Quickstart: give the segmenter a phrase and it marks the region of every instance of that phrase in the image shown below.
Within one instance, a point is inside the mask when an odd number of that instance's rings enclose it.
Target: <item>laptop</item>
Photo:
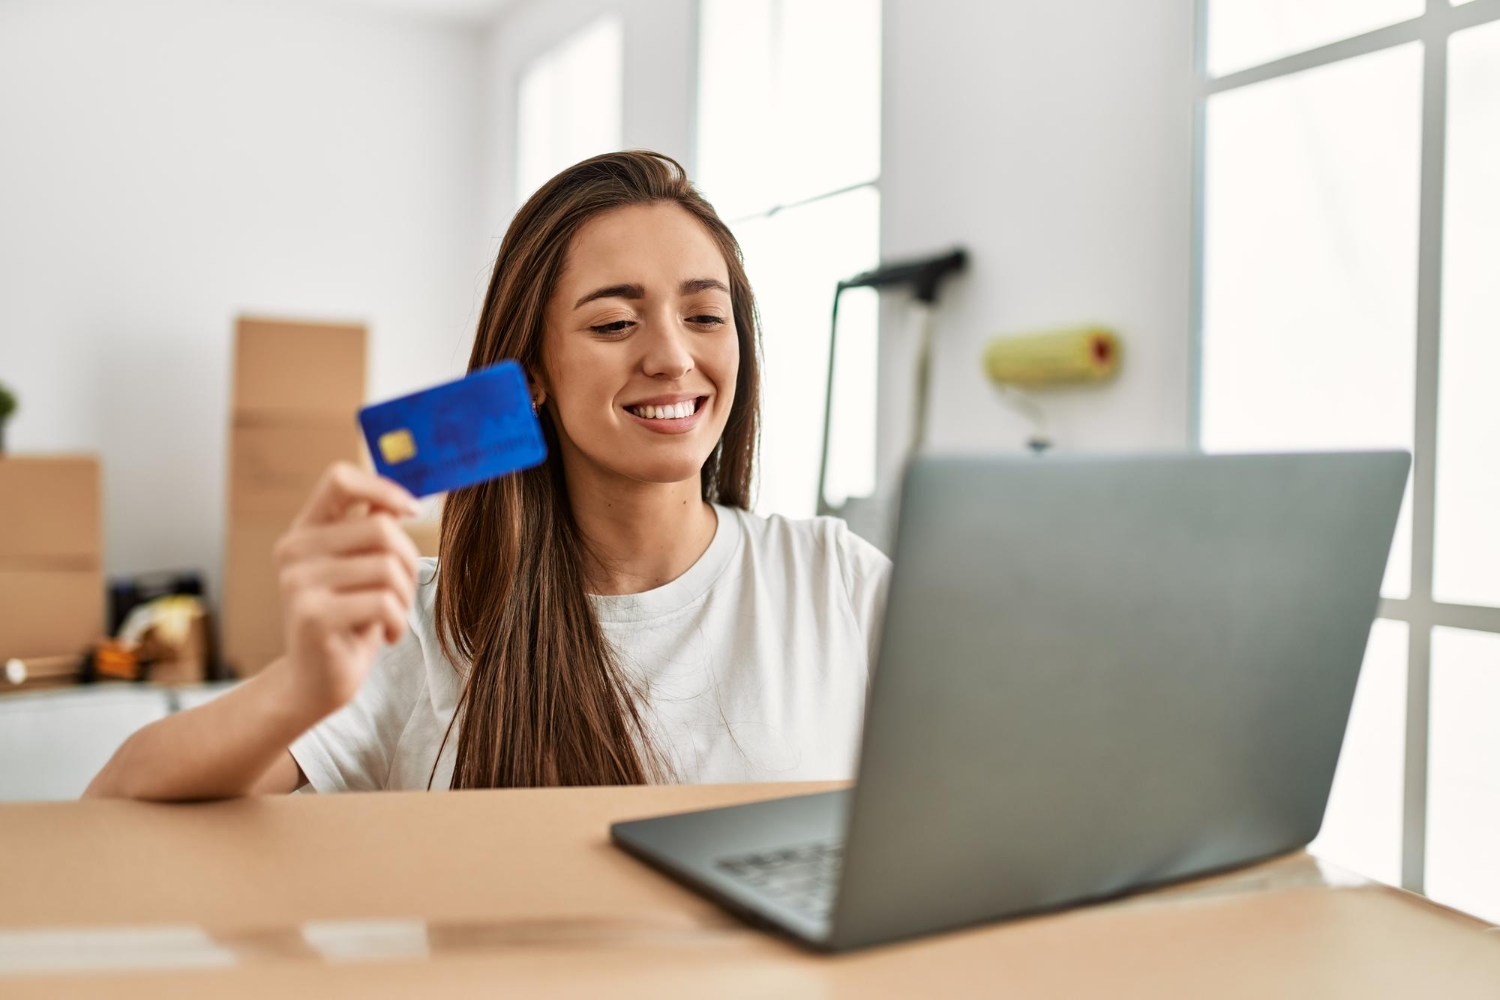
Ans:
[[[1321,825],[1411,461],[1405,451],[1274,455],[999,458],[918,457],[903,478],[891,587],[866,708],[856,786],[847,790],[618,823],[610,831],[616,845],[752,921],[820,950],[839,951],[1095,900],[1261,860],[1306,845]]]

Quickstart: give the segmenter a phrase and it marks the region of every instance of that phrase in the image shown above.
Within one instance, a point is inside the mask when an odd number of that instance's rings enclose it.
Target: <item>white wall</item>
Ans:
[[[1059,450],[1183,447],[1188,442],[1190,221],[1192,142],[1192,0],[1075,0],[1069,3],[983,4],[960,0],[884,0],[882,259],[916,255],[962,243],[972,251],[970,273],[941,294],[928,438],[934,450],[1021,450],[1030,425],[1000,402],[982,374],[979,353],[988,337],[1082,319],[1114,324],[1125,338],[1119,381],[1105,387],[1040,394]],[[913,327],[900,298],[887,294],[882,312],[880,475],[887,480],[906,436]]]
[[[200,566],[216,579],[222,542],[231,320],[240,311],[366,320],[373,331],[369,391],[378,399],[461,371],[495,248],[514,209],[514,89],[526,62],[603,12],[621,15],[625,43],[623,144],[666,151],[693,170],[696,0],[512,0],[488,25],[362,3],[283,0],[6,0],[0,7],[0,376],[20,391],[23,410],[9,430],[13,450],[95,449],[105,455],[107,571]],[[942,298],[930,428],[935,448],[1018,449],[1026,425],[998,402],[979,372],[978,353],[988,335],[1083,318],[1115,323],[1127,340],[1123,376],[1112,386],[1045,397],[1062,449],[1176,446],[1187,442],[1192,0],[1078,0],[1070,4],[981,4],[955,0],[884,0],[884,95],[881,254],[888,259],[965,243],[974,268]],[[911,330],[897,296],[886,296],[882,322],[881,476],[888,478],[904,434]]]
[[[518,84],[527,63],[598,17],[611,13],[620,17],[623,28],[622,144],[626,148],[646,148],[673,156],[692,174],[697,57],[696,0],[513,0],[503,8],[488,31],[485,53],[485,120],[488,128],[483,163],[484,216],[495,251],[516,208],[516,167],[514,143]]]
[[[0,379],[18,391],[22,406],[8,433],[11,451],[96,450],[104,456],[106,570],[115,574],[171,567],[202,568],[216,581],[222,544],[232,323],[238,312],[364,320],[372,332],[368,385],[372,398],[409,390],[462,370],[488,265],[487,227],[478,215],[482,31],[474,26],[355,5],[269,0],[5,0],[0,11]]]

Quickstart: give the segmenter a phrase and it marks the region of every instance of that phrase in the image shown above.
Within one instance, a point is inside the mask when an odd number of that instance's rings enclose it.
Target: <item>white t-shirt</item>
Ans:
[[[891,563],[884,554],[833,516],[791,521],[776,514],[768,518],[716,504],[717,528],[709,547],[685,573],[663,586],[638,594],[589,598],[626,674],[645,693],[641,707],[652,740],[663,750],[675,778],[687,784],[853,778],[868,682],[889,583]],[[438,646],[434,610],[438,561],[428,557],[421,562],[408,632],[395,644],[381,648],[356,698],[294,741],[290,750],[316,792],[386,789],[424,789],[462,687],[460,673]],[[432,789],[447,789],[451,781],[458,730],[454,727],[432,781]]]

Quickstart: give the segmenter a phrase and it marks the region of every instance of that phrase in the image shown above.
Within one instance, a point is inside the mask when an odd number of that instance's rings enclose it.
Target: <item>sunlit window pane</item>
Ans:
[[[880,7],[878,0],[703,0],[700,6],[700,84],[698,110],[699,159],[698,179],[707,197],[726,218],[738,218],[875,179],[879,165]]]
[[[518,89],[517,128],[517,205],[558,172],[584,158],[619,148],[621,140],[622,74],[622,29],[619,17],[609,16],[598,19],[528,65],[523,72]]]
[[[1500,396],[1495,389],[1500,366],[1500,21],[1454,34],[1450,42],[1445,238],[1434,567],[1434,596],[1437,601],[1500,606]]]
[[[764,353],[761,458],[757,473],[757,512],[803,517],[815,514],[829,356],[830,311],[836,282],[877,264],[879,195],[870,183],[878,178],[880,99],[880,0],[700,0],[697,183],[722,216],[734,224],[760,308]],[[865,289],[846,293],[841,308],[834,379],[826,498],[833,504],[874,492],[876,343],[876,296]]]
[[[781,148],[792,155],[783,155],[781,200],[788,203],[877,178],[879,168],[880,120],[880,0],[782,0],[780,6],[779,117],[783,124]]]
[[[1500,924],[1500,768],[1500,635],[1440,627],[1433,630],[1430,717],[1431,742],[1428,766],[1428,823],[1426,847],[1426,891],[1433,899]]]
[[[1315,854],[1352,871],[1391,884],[1400,884],[1408,628],[1407,623],[1380,619],[1373,624],[1322,829],[1308,849]]]
[[[1421,51],[1415,43],[1216,95],[1208,103],[1205,173],[1201,431],[1204,448],[1213,451],[1300,450],[1412,446],[1420,119]],[[1403,511],[1383,590],[1389,597],[1409,594],[1409,501]]]
[[[1207,0],[1207,70],[1212,75],[1222,75],[1422,15],[1425,0]]]
[[[756,512],[806,518],[815,512],[832,298],[837,282],[875,265],[877,256],[879,196],[868,187],[739,224],[736,229],[760,311],[763,350],[761,455]],[[829,500],[871,493],[874,476],[876,301],[872,292],[850,292],[841,305],[829,487]]]
[[[768,209],[775,204],[775,166],[778,150],[772,65],[773,52],[771,6],[768,0],[702,0],[699,7],[699,79],[697,122],[697,184],[724,219],[735,219]]]

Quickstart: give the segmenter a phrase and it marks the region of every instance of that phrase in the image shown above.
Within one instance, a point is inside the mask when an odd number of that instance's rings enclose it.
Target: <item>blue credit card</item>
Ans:
[[[546,458],[546,446],[521,366],[513,361],[502,361],[457,380],[361,409],[358,417],[378,473],[397,482],[417,497],[454,490],[537,465]]]

